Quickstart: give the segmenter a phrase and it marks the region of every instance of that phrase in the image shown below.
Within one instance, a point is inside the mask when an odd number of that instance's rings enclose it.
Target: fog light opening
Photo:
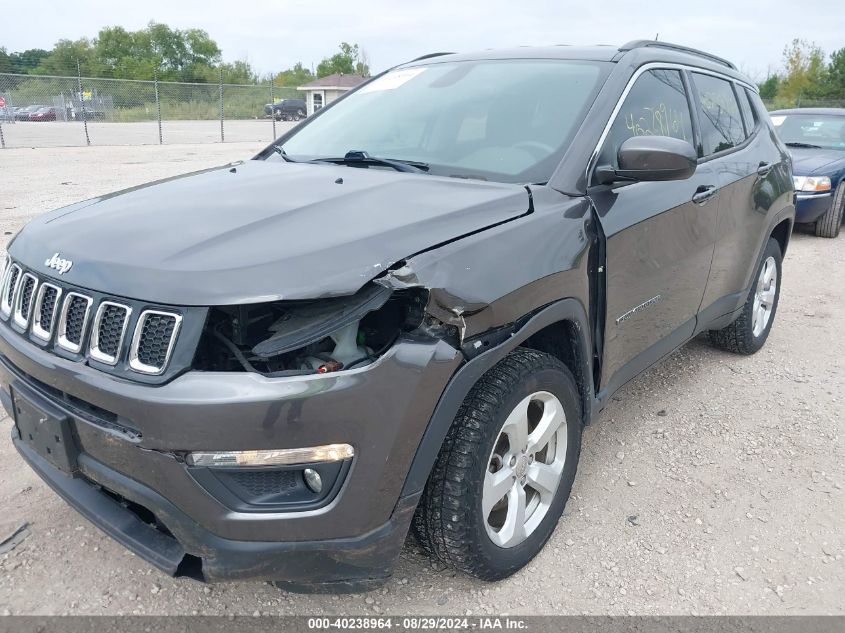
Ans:
[[[321,493],[323,486],[322,478],[316,470],[307,467],[303,472],[305,482],[309,489],[316,494]]]

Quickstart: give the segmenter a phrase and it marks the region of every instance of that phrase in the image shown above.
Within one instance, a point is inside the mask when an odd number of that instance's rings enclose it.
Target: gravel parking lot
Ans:
[[[27,468],[9,443],[10,419],[0,421],[0,540],[24,521],[30,523],[28,538],[0,559],[0,614],[309,614],[324,613],[447,614],[845,614],[845,447],[843,441],[845,383],[845,238],[826,240],[798,232],[785,261],[781,303],[767,346],[753,358],[728,355],[696,340],[618,393],[596,423],[586,430],[580,468],[568,507],[550,543],[526,569],[506,581],[488,585],[430,564],[409,539],[393,580],[386,588],[368,594],[336,596],[286,594],[263,582],[212,586],[168,578],[110,540],[61,501]],[[0,154],[0,228],[8,237],[31,218],[54,207],[142,182],[251,156],[262,143],[4,150]]]

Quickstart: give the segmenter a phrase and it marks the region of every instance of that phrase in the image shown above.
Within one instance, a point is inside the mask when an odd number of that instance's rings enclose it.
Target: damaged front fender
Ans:
[[[393,289],[424,288],[429,292],[425,314],[459,329],[461,346],[474,337],[510,324],[557,300],[570,297],[588,306],[590,294],[587,255],[594,242],[594,231],[587,198],[572,198],[545,187],[531,187],[533,212],[522,217],[409,258],[374,282]]]

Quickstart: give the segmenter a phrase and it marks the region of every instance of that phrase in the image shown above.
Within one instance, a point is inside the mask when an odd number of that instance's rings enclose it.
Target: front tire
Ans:
[[[715,347],[735,353],[749,355],[758,351],[764,344],[772,327],[778,306],[782,272],[782,255],[779,243],[773,238],[769,238],[761,261],[756,272],[753,283],[745,304],[736,320],[723,329],[708,331],[710,341]]]
[[[510,576],[531,561],[549,539],[565,507],[575,477],[580,450],[583,421],[579,394],[571,372],[561,361],[549,354],[519,347],[482,376],[467,396],[451,426],[426,486],[412,524],[413,533],[429,555],[452,567],[484,580],[497,580]]]
[[[831,207],[822,217],[818,219],[815,225],[815,232],[816,236],[828,238],[836,238],[840,232],[845,212],[845,179],[838,186],[833,197]]]

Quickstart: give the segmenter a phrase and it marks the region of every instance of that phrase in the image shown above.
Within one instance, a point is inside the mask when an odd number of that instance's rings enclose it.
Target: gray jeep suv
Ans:
[[[753,354],[766,340],[777,310],[782,262],[794,218],[790,157],[776,136],[753,84],[722,58],[664,43],[638,40],[622,47],[559,47],[427,56],[381,74],[327,107],[249,161],[178,177],[71,205],[34,220],[12,240],[0,290],[0,397],[15,421],[11,437],[24,460],[65,500],[104,531],[167,574],[208,580],[262,578],[296,590],[356,590],[384,583],[410,529],[433,557],[485,580],[503,579],[525,565],[545,544],[562,514],[575,477],[583,428],[623,384],[703,331],[724,350]]]

